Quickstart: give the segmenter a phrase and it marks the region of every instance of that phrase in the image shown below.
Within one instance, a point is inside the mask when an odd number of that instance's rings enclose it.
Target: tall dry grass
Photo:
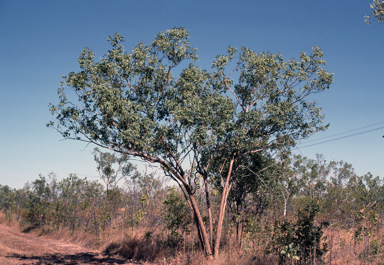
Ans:
[[[54,228],[47,226],[39,227],[35,227],[25,223],[19,222],[13,217],[10,221],[0,210],[0,224],[6,225],[13,228],[14,230],[18,230],[23,233],[27,233],[39,236],[44,236],[48,238],[65,241],[66,242],[75,244],[79,246],[91,249],[98,249],[104,247],[100,239],[99,239],[93,234],[78,230],[72,231],[66,228]]]
[[[384,233],[383,229],[378,229],[374,232],[362,236],[359,241],[355,236],[355,232],[359,228],[355,227],[350,229],[339,228],[330,226],[324,233],[327,238],[328,248],[329,250],[325,257],[326,264],[344,265],[351,264],[355,265],[366,264],[373,264],[384,265]]]
[[[8,226],[16,229],[20,229],[20,225],[18,221],[14,218],[13,217],[10,221],[9,219],[1,210],[0,213],[0,224],[6,225]]]
[[[198,240],[193,231],[188,235],[184,235],[182,240],[176,238],[168,231],[158,231],[149,235],[146,229],[143,228],[135,230],[126,230],[124,236],[117,233],[109,235],[109,242],[104,245],[104,254],[119,255],[128,259],[139,260],[151,264],[174,265],[224,265],[231,264],[235,265],[268,264],[275,264],[276,258],[266,255],[264,249],[257,249],[261,255],[256,255],[256,252],[249,251],[245,252],[243,248],[239,248],[234,239],[233,231],[223,236],[222,244],[222,248],[218,259],[214,260],[207,259],[203,252],[199,247]]]
[[[138,229],[111,229],[102,231],[99,236],[83,231],[72,231],[64,228],[54,229],[47,227],[42,227],[28,230],[28,227],[14,220],[10,220],[0,211],[0,223],[20,230],[39,235],[76,244],[83,247],[101,251],[107,254],[121,256],[131,260],[139,260],[145,264],[178,265],[265,265],[279,264],[277,257],[266,252],[270,239],[260,234],[260,238],[252,241],[246,237],[242,243],[242,248],[235,240],[235,231],[229,230],[223,237],[219,258],[213,261],[206,258],[203,252],[199,249],[198,240],[193,230],[189,235],[185,234],[179,239],[166,230],[156,229],[149,227],[142,227]],[[384,265],[384,230],[382,226],[378,226],[369,233],[365,233],[357,240],[355,233],[359,226],[348,229],[332,225],[323,231],[329,249],[324,258],[325,264],[342,265],[360,265],[371,264]]]

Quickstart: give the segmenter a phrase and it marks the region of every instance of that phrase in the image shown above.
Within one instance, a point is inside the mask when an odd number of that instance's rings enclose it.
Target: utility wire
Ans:
[[[316,143],[300,147],[293,148],[295,149],[299,149],[303,148],[317,145],[338,140],[354,136],[370,132],[375,131],[381,129],[383,129],[384,127],[381,127],[373,129],[366,131],[365,131],[358,133],[353,134],[341,137],[329,140],[318,143]]]
[[[374,126],[381,124],[383,124],[384,122],[384,121],[382,122],[381,122],[374,124],[366,126],[351,130],[335,134],[328,136],[323,137],[313,140],[307,141],[306,140],[304,144],[306,144],[310,142],[318,141],[324,139],[332,137],[343,134],[359,130]]]

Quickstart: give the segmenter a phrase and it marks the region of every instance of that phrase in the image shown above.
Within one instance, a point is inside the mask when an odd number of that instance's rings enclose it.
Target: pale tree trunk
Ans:
[[[209,188],[207,179],[205,177],[204,181],[205,187],[206,198],[207,208],[208,215],[209,227],[210,246],[212,249],[213,245],[213,232],[212,215],[211,206],[210,202],[209,193]]]
[[[241,220],[237,221],[237,238],[236,238],[238,246],[241,248],[242,246],[242,241],[243,227],[243,223],[242,225]]]
[[[286,196],[282,196],[284,197],[284,208],[283,217],[286,218],[287,212],[287,208],[288,198]]]
[[[217,229],[215,245],[214,250],[214,258],[217,259],[219,255],[220,241],[221,241],[222,227],[225,213],[225,209],[229,192],[231,188],[230,181],[230,179],[234,162],[234,158],[232,158],[229,167],[227,178],[225,183],[223,187],[223,190],[220,205],[219,212],[219,216],[217,225]]]

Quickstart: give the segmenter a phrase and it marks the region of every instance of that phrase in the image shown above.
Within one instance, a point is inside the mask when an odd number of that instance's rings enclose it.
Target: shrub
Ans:
[[[292,260],[297,260],[297,264],[310,264],[313,259],[323,263],[323,258],[327,250],[327,244],[323,243],[321,247],[321,241],[327,239],[322,237],[323,235],[323,229],[329,226],[329,222],[322,222],[318,227],[315,223],[315,219],[316,215],[319,211],[319,207],[317,203],[312,201],[306,204],[306,206],[298,212],[296,224],[292,221],[285,220],[282,222],[276,221],[275,223],[273,237],[267,252],[277,254],[279,258],[279,264],[286,264],[287,261]]]

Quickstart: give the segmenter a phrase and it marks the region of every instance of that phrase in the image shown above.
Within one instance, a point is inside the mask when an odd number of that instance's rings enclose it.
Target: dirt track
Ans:
[[[71,244],[51,239],[41,236],[41,237],[31,234],[22,233],[14,229],[0,223],[0,264],[140,264],[138,263],[131,263],[121,257],[104,255],[96,251],[87,249]]]

